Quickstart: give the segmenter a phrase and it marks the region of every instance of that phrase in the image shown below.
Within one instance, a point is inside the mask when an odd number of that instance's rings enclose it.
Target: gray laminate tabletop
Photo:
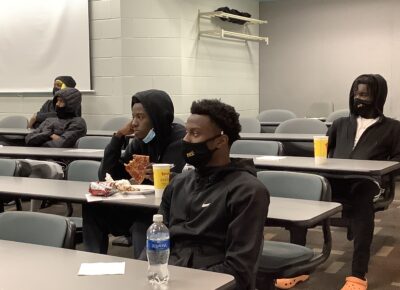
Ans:
[[[360,160],[354,159],[344,159],[328,158],[324,164],[316,164],[313,157],[304,157],[282,156],[278,157],[272,156],[231,155],[233,156],[248,157],[254,157],[254,163],[258,169],[282,170],[295,171],[303,171],[319,173],[327,173],[345,175],[351,176],[352,175],[381,176],[392,173],[400,169],[400,163],[393,161]]]
[[[267,141],[296,142],[313,142],[313,137],[322,134],[303,134],[283,133],[240,133],[241,139],[246,140],[262,140]]]
[[[112,289],[125,290],[139,289],[152,290],[157,289],[152,287],[147,281],[147,262],[125,258],[91,253],[73,250],[0,240],[0,266],[2,279],[0,289],[15,290],[31,290],[35,289],[48,290],[108,290]],[[167,287],[158,289],[175,290],[234,289],[234,279],[232,275],[173,266],[169,266],[170,280]],[[121,275],[86,276],[77,276],[81,263],[95,263],[97,262],[125,262],[125,274]]]
[[[33,131],[32,129],[22,128],[0,128],[0,135],[17,135],[24,136],[28,134]],[[112,136],[115,132],[116,131],[104,130],[89,130],[91,129],[87,130],[87,136]]]
[[[17,158],[42,158],[61,159],[59,158],[75,160],[79,159],[100,160],[103,158],[104,150],[100,149],[89,149],[67,148],[58,148],[36,147],[10,146],[0,146],[0,156],[10,157]]]
[[[22,177],[14,177],[0,176],[0,196],[5,197],[25,197],[39,199],[50,199],[62,201],[69,201],[79,203],[86,203],[86,196],[84,195],[88,193],[89,182],[47,179],[42,179]],[[312,224],[317,220],[322,220],[341,210],[341,206],[339,203],[331,202],[300,200],[287,198],[271,197],[271,205],[270,203],[268,218],[272,219],[285,221],[299,225],[308,225]],[[138,207],[144,207],[158,209],[161,200],[155,198],[154,194],[145,194],[144,198],[136,199],[110,200],[100,201],[102,203],[115,204]]]

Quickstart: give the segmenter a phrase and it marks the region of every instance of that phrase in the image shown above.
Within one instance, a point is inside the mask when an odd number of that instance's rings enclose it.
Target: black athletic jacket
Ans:
[[[124,164],[129,162],[134,154],[147,155],[150,157],[150,162],[159,163],[167,163],[174,164],[173,172],[181,172],[185,164],[183,157],[181,142],[186,133],[185,129],[182,125],[173,123],[174,114],[174,110],[172,102],[170,98],[165,92],[157,90],[147,90],[136,94],[132,97],[139,100],[147,113],[151,118],[156,136],[153,140],[146,144],[142,140],[135,138],[129,143],[125,151],[121,155],[121,151],[125,142],[125,138],[121,137],[113,136],[111,141],[105,149],[104,154],[99,171],[99,180],[104,180],[106,173],[108,173],[115,179],[131,179],[130,175],[125,170]]]
[[[78,139],[86,135],[87,129],[86,123],[84,119],[78,116],[78,109],[81,105],[81,94],[76,88],[65,88],[67,89],[60,90],[55,94],[55,98],[60,97],[64,100],[66,109],[70,116],[70,118],[62,119],[57,117],[52,117],[45,119],[45,121],[41,123],[39,127],[25,137],[25,141],[28,146],[57,147],[58,148],[73,147]],[[49,137],[53,134],[58,134],[61,138],[55,142]]]
[[[193,170],[177,175],[165,189],[159,211],[164,217],[164,221],[170,231],[171,247],[170,264],[230,274],[234,276],[237,284],[237,289],[250,289],[253,282],[256,264],[263,238],[264,223],[267,215],[269,203],[269,194],[266,188],[256,177],[255,168],[252,160],[240,159],[233,159],[228,166],[208,168],[202,174],[197,170]]]

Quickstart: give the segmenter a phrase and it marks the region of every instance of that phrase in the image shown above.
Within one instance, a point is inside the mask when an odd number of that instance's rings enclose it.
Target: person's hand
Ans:
[[[145,178],[151,180],[153,183],[153,170],[152,163],[149,163],[146,168],[145,172],[146,174],[145,173]]]
[[[116,136],[120,137],[130,135],[134,133],[134,129],[132,125],[132,121],[128,121],[130,122],[126,124],[121,128],[117,131]]]
[[[30,129],[33,127],[34,123],[36,123],[37,114],[35,112],[31,118],[28,123],[27,128]]]
[[[52,134],[50,137],[53,141],[57,141],[58,140],[62,138],[60,136],[56,134]]]

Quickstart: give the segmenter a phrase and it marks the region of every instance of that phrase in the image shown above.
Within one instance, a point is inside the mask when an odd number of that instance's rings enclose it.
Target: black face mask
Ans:
[[[57,92],[61,89],[54,87],[53,86],[53,91],[52,92],[54,97],[56,93]]]
[[[377,110],[371,101],[368,101],[357,98],[354,98],[354,108],[355,114],[361,116],[362,118],[371,119],[377,118],[379,115],[378,111]]]
[[[208,164],[211,159],[213,154],[217,149],[211,150],[207,147],[207,143],[212,140],[222,135],[219,134],[202,142],[197,143],[193,143],[182,140],[183,156],[184,160],[189,164],[193,166],[198,169],[204,168]]]
[[[57,115],[57,117],[61,119],[65,119],[72,118],[74,115],[69,112],[66,111],[66,107],[60,107],[56,106],[55,108]]]

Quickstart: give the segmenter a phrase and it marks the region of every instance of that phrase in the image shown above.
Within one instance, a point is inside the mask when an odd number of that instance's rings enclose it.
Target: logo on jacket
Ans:
[[[203,203],[202,206],[202,208],[208,207],[211,203]]]

